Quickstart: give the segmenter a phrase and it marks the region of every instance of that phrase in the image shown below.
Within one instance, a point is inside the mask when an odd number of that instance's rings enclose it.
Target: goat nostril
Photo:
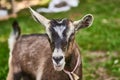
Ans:
[[[63,58],[63,56],[59,56],[61,57],[53,57],[53,60],[58,64]]]
[[[62,60],[63,58],[63,56],[60,56],[59,59]]]

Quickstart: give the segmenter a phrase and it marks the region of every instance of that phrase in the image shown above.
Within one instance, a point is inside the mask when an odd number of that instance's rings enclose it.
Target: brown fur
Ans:
[[[70,78],[67,73],[63,72],[66,70],[70,72],[74,70],[74,68],[77,70],[75,70],[74,74],[78,75],[80,80],[82,79],[82,63],[79,49],[77,45],[74,40],[75,36],[75,32],[82,28],[83,28],[87,27],[91,25],[93,21],[93,16],[90,14],[88,14],[81,19],[73,22],[67,19],[57,20],[51,20],[51,21],[36,12],[31,8],[29,8],[32,14],[34,19],[38,22],[42,23],[45,26],[47,34],[38,34],[26,35],[20,36],[19,33],[20,31],[19,26],[15,21],[15,24],[13,24],[13,32],[11,37],[10,35],[9,42],[10,53],[9,64],[9,71],[8,75],[7,80],[21,80],[22,77],[22,80],[70,80]],[[55,55],[57,55],[57,53],[59,53],[59,57],[57,56],[57,58],[61,59],[61,57],[65,59],[62,60],[66,60],[62,63],[61,69],[57,69],[59,70],[55,71],[55,64],[53,60]],[[64,30],[64,27],[67,27],[66,28],[63,33],[61,30],[63,36],[61,38],[60,28],[56,28],[59,29],[57,34],[55,28],[57,26],[62,26]],[[53,52],[53,48],[54,50],[55,48],[59,49],[60,48],[65,53],[61,52]],[[78,63],[77,68],[75,68],[77,61],[79,58],[77,57],[80,57],[80,60],[79,65]],[[64,65],[65,63],[65,67]]]
[[[22,76],[24,80],[28,79],[29,80],[35,80],[36,78],[37,73],[36,73],[40,66],[39,65],[41,64],[42,60],[42,58],[46,58],[45,64],[44,67],[43,74],[41,80],[69,80],[69,78],[67,74],[62,71],[58,71],[60,72],[54,70],[52,62],[52,54],[49,43],[47,35],[43,34],[44,35],[37,34],[33,35],[25,35],[20,37],[17,41],[14,47],[12,54],[12,59],[10,64],[11,64],[9,71],[9,73],[7,79],[8,80],[21,80],[16,78],[13,79],[14,76],[15,78],[15,74],[17,75],[16,77],[20,76],[20,77]],[[75,66],[77,61],[76,62],[79,52],[79,50],[76,44],[74,44],[73,49],[71,55],[68,56],[68,62],[66,58],[66,60],[68,63],[67,65],[66,63],[65,69],[71,71],[72,71]],[[83,64],[80,64],[75,72],[78,76],[79,74],[80,79],[78,80],[81,80],[82,76],[82,69],[81,65]]]

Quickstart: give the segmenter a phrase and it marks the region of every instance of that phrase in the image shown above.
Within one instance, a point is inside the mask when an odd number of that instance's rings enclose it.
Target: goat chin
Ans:
[[[65,64],[63,64],[59,66],[54,65],[54,69],[57,71],[62,71],[64,68]]]

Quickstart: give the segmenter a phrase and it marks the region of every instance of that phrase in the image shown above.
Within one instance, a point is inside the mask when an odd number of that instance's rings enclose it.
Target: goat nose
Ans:
[[[63,58],[63,56],[59,56],[61,57],[53,57],[53,59],[58,65],[59,63]]]

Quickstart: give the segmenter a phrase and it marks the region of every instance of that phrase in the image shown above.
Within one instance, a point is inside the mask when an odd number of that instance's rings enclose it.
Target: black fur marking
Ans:
[[[14,80],[21,80],[22,76],[22,72],[17,72],[19,73],[15,73],[14,76]]]
[[[24,80],[37,80],[34,78],[36,77],[32,75],[32,74],[24,72],[22,72],[23,76],[22,75],[23,79]]]
[[[14,21],[12,25],[13,29],[13,34],[15,34],[16,35],[17,33],[16,41],[19,37],[21,32],[21,31],[17,21]]]
[[[67,38],[67,32],[69,28],[68,25],[69,20],[67,19],[62,20],[61,18],[61,20],[57,20],[53,19],[53,21],[52,19],[50,23],[51,25],[49,29],[51,33],[50,33],[52,38],[52,42],[50,42],[52,47],[52,50],[54,50],[54,48],[59,48],[57,49],[62,48],[63,51],[67,50],[66,49],[67,43],[68,45]],[[58,26],[62,27],[60,26],[66,27],[62,34],[63,34],[63,38],[60,38],[60,37],[56,31],[55,32],[54,27],[57,27],[55,26],[60,27]]]

